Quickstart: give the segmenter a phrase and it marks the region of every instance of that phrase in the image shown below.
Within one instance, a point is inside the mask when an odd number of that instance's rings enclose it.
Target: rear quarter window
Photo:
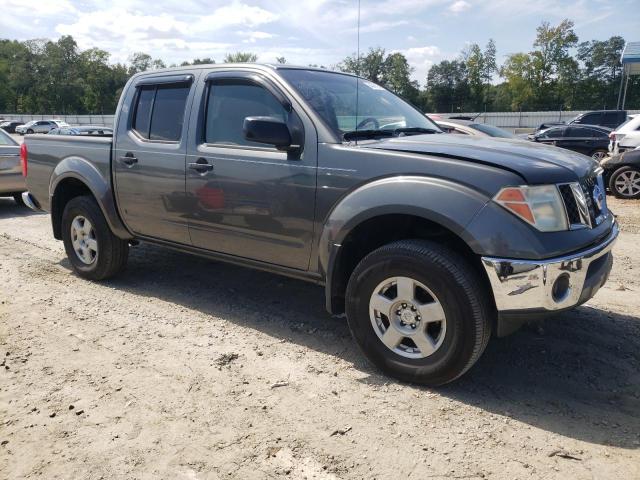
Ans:
[[[554,128],[546,131],[541,134],[540,136],[544,138],[559,138],[563,137],[564,133],[564,130],[560,128]]]
[[[585,124],[599,124],[601,120],[602,116],[601,113],[592,113],[584,115],[580,120],[580,123]]]

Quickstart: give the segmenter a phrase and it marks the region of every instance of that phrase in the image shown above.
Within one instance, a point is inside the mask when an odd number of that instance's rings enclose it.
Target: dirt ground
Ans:
[[[618,213],[623,232],[615,249],[616,261],[610,282],[587,305],[524,329],[506,339],[493,339],[479,363],[457,383],[435,390],[399,383],[369,367],[351,340],[345,321],[325,314],[321,287],[144,245],[132,249],[127,271],[116,280],[100,283],[85,282],[72,274],[61,243],[52,239],[49,216],[17,208],[8,198],[0,201],[0,478],[93,479],[132,478],[203,479],[313,478],[318,479],[438,479],[451,478],[640,479],[640,302],[640,203],[609,200],[611,208]]]

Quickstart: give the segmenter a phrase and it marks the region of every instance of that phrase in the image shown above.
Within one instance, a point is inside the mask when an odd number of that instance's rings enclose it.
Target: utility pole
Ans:
[[[621,110],[623,110],[625,109],[626,97],[628,85],[630,74],[630,72],[628,72],[626,80],[624,90]]]
[[[624,82],[625,68],[624,64],[623,63],[621,70],[621,80],[619,90],[617,105],[616,109],[620,111],[620,105],[623,87]]]

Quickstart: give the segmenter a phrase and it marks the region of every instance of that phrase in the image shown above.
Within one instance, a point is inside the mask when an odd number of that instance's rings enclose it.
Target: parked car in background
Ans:
[[[445,120],[435,120],[436,124],[446,133],[476,136],[483,137],[491,137],[504,138],[521,139],[514,134],[498,127],[491,125],[465,120],[447,119]]]
[[[640,199],[640,148],[632,150],[627,150],[621,153],[613,155],[605,159],[600,163],[604,171],[604,175],[605,183],[612,194],[619,198],[628,199]]]
[[[71,266],[83,279],[102,280],[117,275],[125,266],[130,245],[140,240],[323,284],[327,309],[334,314],[345,314],[355,340],[375,365],[402,380],[437,385],[455,380],[477,361],[495,329],[498,336],[510,333],[525,319],[567,309],[588,301],[607,280],[613,261],[611,249],[619,231],[614,216],[607,208],[601,168],[588,157],[527,142],[444,133],[422,113],[381,86],[345,73],[283,65],[236,64],[192,66],[138,73],[125,86],[115,114],[114,138],[40,135],[27,136],[24,145],[29,192],[22,194],[28,206],[50,212],[54,238],[62,240]],[[237,302],[252,292],[239,292]]]
[[[12,196],[19,205],[24,205],[20,194],[26,190],[26,184],[21,165],[20,156],[21,147],[8,133],[0,128],[0,197],[7,196]]]
[[[21,135],[27,134],[42,133],[49,133],[49,131],[55,128],[69,127],[69,124],[63,121],[57,120],[35,120],[27,123],[23,125],[16,127],[15,132]]]
[[[609,151],[613,155],[637,148],[640,144],[640,114],[630,116],[629,120],[610,133],[609,138],[610,138]]]
[[[532,141],[551,145],[575,151],[590,156],[596,161],[600,161],[608,155],[609,137],[611,130],[605,127],[590,125],[560,125],[533,134],[529,137]]]
[[[623,123],[627,120],[627,112],[624,110],[602,110],[583,113],[578,115],[568,122],[546,122],[541,124],[537,129],[537,131],[545,130],[554,126],[563,125],[593,125],[606,127],[612,129],[614,129]]]
[[[0,123],[0,128],[8,133],[15,133],[16,127],[17,127],[22,124],[22,122],[16,121],[4,121]]]
[[[80,135],[103,136],[113,136],[113,131],[111,128],[102,126],[66,126],[68,127],[55,128],[48,132],[49,135]]]

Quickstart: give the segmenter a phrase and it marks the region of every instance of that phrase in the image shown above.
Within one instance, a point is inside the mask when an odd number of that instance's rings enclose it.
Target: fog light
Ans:
[[[570,289],[570,277],[568,273],[564,273],[555,280],[552,289],[552,296],[553,300],[557,303],[564,301],[567,297],[569,293]]]

